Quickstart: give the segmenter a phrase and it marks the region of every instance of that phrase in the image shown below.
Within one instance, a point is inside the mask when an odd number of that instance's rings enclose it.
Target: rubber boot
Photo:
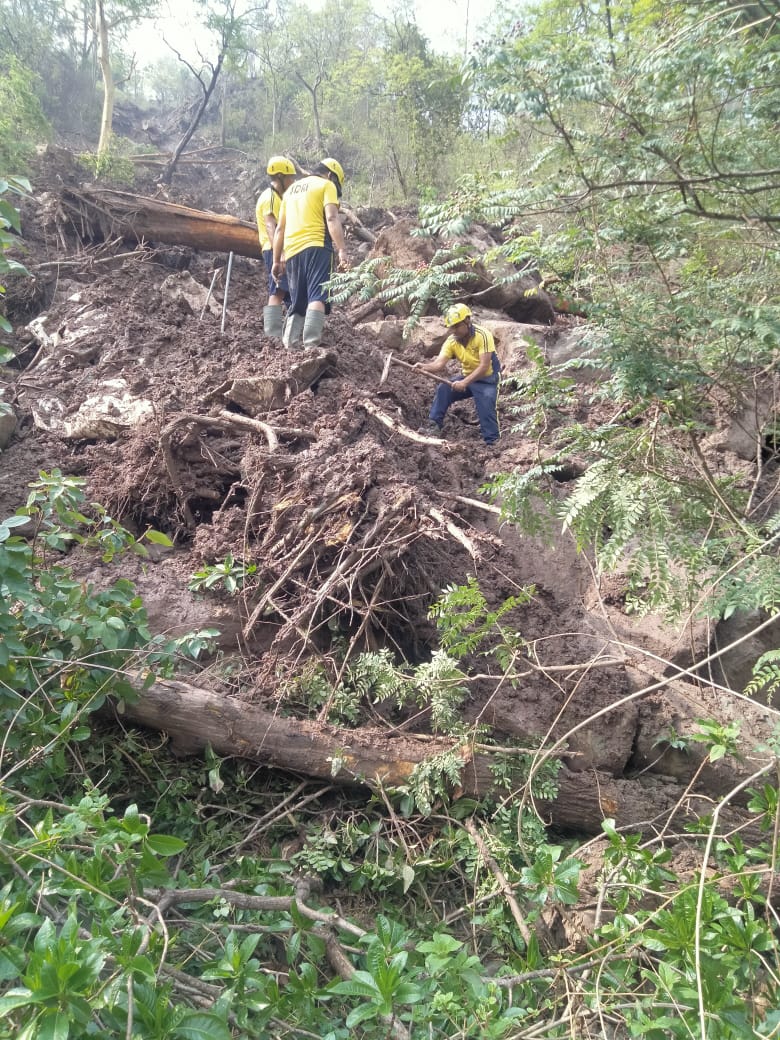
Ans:
[[[264,332],[267,337],[278,340],[282,338],[283,328],[284,323],[281,304],[276,305],[268,305],[263,308],[263,318]]]
[[[304,349],[315,349],[321,342],[326,315],[323,311],[307,308],[303,330],[303,345]]]
[[[295,313],[290,313],[287,317],[282,338],[283,345],[288,349],[298,349],[300,345],[304,326],[305,316]]]

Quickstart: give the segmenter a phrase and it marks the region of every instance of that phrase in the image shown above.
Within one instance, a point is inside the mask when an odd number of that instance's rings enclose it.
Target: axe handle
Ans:
[[[415,372],[417,374],[425,376],[438,382],[450,385],[452,380],[440,376],[422,369],[417,368],[412,364],[406,362],[392,354],[391,357],[391,363],[400,365]]]

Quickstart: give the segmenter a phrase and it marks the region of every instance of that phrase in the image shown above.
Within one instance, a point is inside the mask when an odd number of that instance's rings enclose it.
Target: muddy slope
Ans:
[[[211,671],[200,684],[254,704],[276,704],[280,687],[312,658],[333,661],[339,652],[386,647],[413,663],[428,659],[437,637],[427,609],[443,588],[475,575],[492,605],[533,584],[534,596],[510,618],[528,645],[529,667],[521,685],[504,684],[496,663],[473,662],[484,678],[472,684],[464,712],[504,735],[536,740],[565,732],[640,687],[645,678],[628,668],[621,639],[685,664],[710,636],[702,630],[672,631],[653,621],[636,624],[621,612],[620,589],[606,602],[594,585],[589,565],[564,541],[551,549],[521,537],[500,520],[481,488],[493,473],[533,464],[545,446],[512,430],[512,401],[506,395],[501,405],[503,433],[498,453],[483,446],[470,401],[452,409],[443,443],[418,435],[435,385],[423,376],[394,366],[380,385],[388,349],[409,362],[434,351],[442,335],[438,319],[427,318],[409,342],[400,340],[401,318],[355,325],[345,309],[331,314],[321,350],[311,354],[286,352],[262,336],[265,275],[260,262],[235,257],[228,273],[226,256],[117,241],[88,241],[58,207],[58,188],[73,170],[43,162],[32,200],[24,204],[23,230],[32,280],[12,286],[8,303],[18,361],[2,374],[4,398],[14,405],[18,424],[0,459],[0,510],[6,516],[24,502],[27,484],[41,468],[85,477],[91,497],[137,533],[152,525],[174,539],[174,550],[156,551],[145,567],[128,561],[122,572],[136,580],[157,630],[177,632],[213,624],[221,630],[220,648],[240,661],[239,681]],[[638,741],[648,747],[673,717],[669,706],[659,701],[642,715],[634,701],[567,740],[566,762],[574,770],[595,769],[619,777],[634,766]],[[552,357],[571,351],[581,323],[559,314],[552,325],[520,325],[502,312],[476,311],[494,330],[506,373],[517,373],[526,365],[525,344],[532,338]],[[241,198],[219,192],[209,174],[193,172],[177,187],[176,200],[251,219],[252,184],[244,177]],[[192,574],[229,556],[255,568],[241,595],[197,595],[186,589]],[[582,421],[600,421],[590,393],[599,373],[583,372],[572,414]],[[93,561],[73,559],[87,581],[111,581],[111,570]],[[410,258],[427,248],[404,235]],[[353,235],[349,243],[356,260],[362,244]]]

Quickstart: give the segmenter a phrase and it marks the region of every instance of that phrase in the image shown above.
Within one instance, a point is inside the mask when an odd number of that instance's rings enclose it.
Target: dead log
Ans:
[[[312,721],[283,717],[260,706],[214,694],[180,681],[158,681],[146,690],[140,690],[137,702],[122,705],[122,718],[169,735],[175,753],[195,753],[210,745],[219,754],[241,757],[263,765],[347,786],[395,788],[406,785],[417,764],[458,746],[450,739],[428,738],[370,728],[348,730]],[[684,785],[648,775],[635,779],[615,778],[594,769],[576,773],[563,767],[558,778],[558,793],[555,801],[535,803],[544,822],[557,828],[578,833],[599,834],[604,818],[614,818],[618,827],[651,832],[661,830],[670,814],[674,814],[675,831],[681,831],[684,824],[712,813],[713,799],[687,790]],[[494,788],[491,755],[460,749],[464,762],[460,794],[481,798]],[[753,815],[746,810],[727,807],[719,814],[723,830],[739,829],[757,841],[760,834]]]
[[[62,194],[62,205],[83,239],[117,237],[139,243],[148,241],[189,247],[204,251],[228,253],[259,259],[262,255],[256,224],[229,215],[212,213],[152,198],[109,189],[83,188],[77,191],[65,189]]]
[[[258,259],[263,259],[256,224],[228,215],[200,210],[154,198],[110,189],[82,188],[77,191],[64,189],[62,195],[63,207],[83,238],[105,238],[111,236],[140,243],[148,241],[189,247],[204,251],[230,253]],[[364,227],[352,211],[346,211],[346,222],[356,236],[366,241],[373,241],[375,236]]]

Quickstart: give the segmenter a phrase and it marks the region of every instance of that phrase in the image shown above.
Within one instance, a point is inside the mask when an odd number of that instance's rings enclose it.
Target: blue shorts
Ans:
[[[268,293],[269,297],[275,294],[282,294],[285,298],[285,302],[289,302],[289,287],[286,272],[278,282],[271,274],[273,263],[273,250],[264,250],[262,254],[268,274]]]
[[[333,250],[328,247],[313,246],[303,250],[287,260],[287,274],[289,282],[291,298],[290,309],[292,313],[305,314],[308,306],[314,302],[325,302],[325,311],[328,315],[331,309],[327,291],[323,289],[323,284],[331,277],[333,265]]]

